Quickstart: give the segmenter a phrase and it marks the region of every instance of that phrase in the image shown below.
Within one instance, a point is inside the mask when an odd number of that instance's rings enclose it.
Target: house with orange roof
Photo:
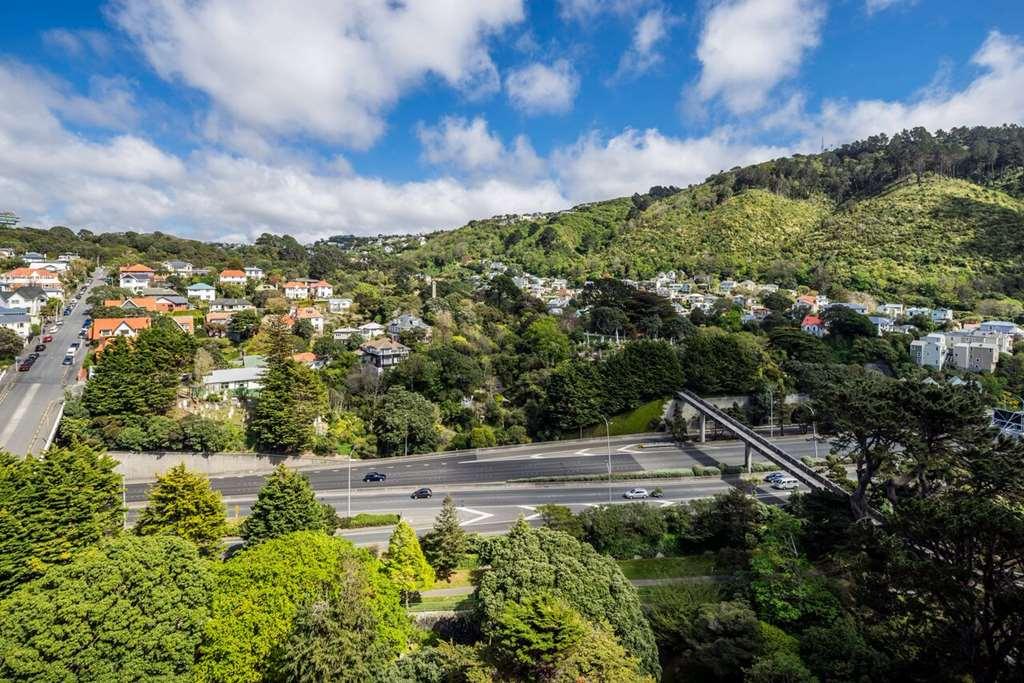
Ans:
[[[359,347],[363,364],[374,367],[377,374],[381,374],[387,369],[396,365],[409,356],[411,352],[410,348],[390,338],[386,337],[365,342]]]
[[[300,300],[309,298],[310,294],[310,290],[309,283],[300,281],[289,281],[283,286],[285,298],[292,300]]]
[[[191,316],[172,316],[172,319],[184,333],[191,335],[195,335],[195,319]]]
[[[293,315],[296,320],[308,320],[317,334],[323,333],[324,327],[324,318],[321,312],[314,307],[301,307],[294,311]]]
[[[232,311],[212,311],[207,313],[204,319],[204,327],[209,337],[224,337],[227,333],[227,328],[231,318],[236,314]]]
[[[13,290],[25,286],[33,286],[43,288],[62,288],[58,273],[44,268],[18,267],[0,275],[0,283],[6,285],[6,290]]]
[[[320,280],[309,285],[309,290],[313,297],[319,299],[327,299],[333,296],[333,286],[324,280]]]
[[[247,278],[246,274],[243,270],[235,269],[225,269],[220,272],[219,277],[219,282],[222,284],[232,284],[245,285]]]
[[[819,316],[813,315],[806,315],[803,319],[801,325],[802,331],[822,339],[827,333],[827,329],[823,320]]]
[[[182,310],[187,310],[188,306],[187,301],[182,297],[150,296],[141,296],[122,299],[104,300],[104,307],[119,307],[127,310],[136,309],[152,312],[164,312]]]
[[[117,336],[136,337],[138,333],[150,327],[151,319],[147,317],[126,317],[124,318],[104,318],[94,319],[91,324],[89,335],[90,341],[99,341]]]
[[[146,288],[150,287],[155,277],[155,271],[151,268],[143,264],[138,263],[127,266],[122,266],[119,270],[119,287],[130,290],[137,293]]]

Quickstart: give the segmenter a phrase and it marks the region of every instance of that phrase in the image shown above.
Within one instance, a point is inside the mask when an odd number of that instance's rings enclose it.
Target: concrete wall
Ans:
[[[267,474],[282,462],[293,468],[309,468],[328,467],[332,465],[344,466],[347,461],[343,458],[323,458],[241,453],[206,454],[173,452],[153,453],[138,453],[110,451],[109,455],[120,463],[116,469],[129,482],[154,481],[158,475],[179,464],[184,464],[187,469],[208,475],[243,474]]]

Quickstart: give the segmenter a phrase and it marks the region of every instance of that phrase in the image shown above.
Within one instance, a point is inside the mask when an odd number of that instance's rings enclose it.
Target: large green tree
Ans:
[[[0,328],[0,363],[9,363],[21,352],[24,347],[24,340],[13,331],[7,328]]]
[[[403,519],[396,526],[389,541],[388,549],[383,556],[383,572],[402,593],[407,606],[412,595],[431,587],[435,581],[434,571],[426,560],[415,532]]]
[[[211,579],[208,568],[200,559],[194,546],[186,540],[166,536],[142,538],[125,536],[104,545],[83,550],[67,565],[52,568],[43,577],[22,586],[0,604],[0,680],[41,682],[139,680],[188,681],[210,612]]]
[[[432,529],[422,538],[422,547],[427,560],[434,570],[437,579],[449,581],[451,576],[464,560],[468,549],[468,536],[460,524],[454,500],[451,496],[446,496],[443,501],[441,510]]]
[[[437,408],[421,395],[398,387],[392,387],[385,394],[374,414],[373,429],[376,436],[379,450],[386,454],[403,454],[432,451],[438,444],[437,418]]]
[[[194,542],[202,554],[209,556],[215,555],[223,549],[222,538],[226,531],[225,509],[220,493],[212,490],[208,479],[201,475],[187,471],[183,464],[179,464],[157,478],[157,482],[149,492],[149,501],[135,525],[135,533],[139,535],[155,535],[168,534],[181,537]]]
[[[307,530],[326,531],[329,520],[325,518],[324,509],[317,500],[307,478],[299,472],[281,463],[266,480],[259,492],[250,514],[242,524],[240,533],[247,543],[254,545],[275,537],[297,531]]]
[[[66,563],[79,551],[117,533],[123,525],[122,478],[113,470],[118,463],[101,452],[85,446],[70,448],[52,448],[42,455],[19,459],[0,451],[0,525],[6,528],[6,552],[0,554],[0,597],[12,590],[20,583],[44,573],[49,566]]]
[[[314,421],[327,412],[327,391],[314,371],[289,357],[276,355],[271,355],[266,371],[261,380],[261,389],[253,404],[248,423],[249,434],[258,449],[273,452],[298,453],[311,447],[314,437]]]
[[[564,600],[592,623],[606,622],[623,648],[638,660],[642,671],[657,677],[660,671],[653,633],[642,612],[636,590],[625,577],[614,561],[566,534],[548,529],[533,529],[521,519],[507,534],[487,540],[480,548],[480,562],[491,566],[480,578],[476,590],[481,618],[485,624],[495,622],[507,604],[518,603],[535,594],[548,593]]]

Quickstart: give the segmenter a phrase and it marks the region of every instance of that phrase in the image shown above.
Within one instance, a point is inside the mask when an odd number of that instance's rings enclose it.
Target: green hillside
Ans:
[[[666,269],[775,282],[788,288],[803,285],[828,290],[845,289],[965,307],[978,298],[1008,296],[1024,299],[1024,127],[954,129],[932,135],[920,128],[893,137],[877,136],[817,155],[800,155],[724,172],[690,188],[654,188],[647,194],[578,206],[565,212],[475,221],[455,231],[435,234],[410,256],[421,266],[434,269],[484,258],[501,259],[540,276],[562,275],[577,280],[604,275],[644,279]]]

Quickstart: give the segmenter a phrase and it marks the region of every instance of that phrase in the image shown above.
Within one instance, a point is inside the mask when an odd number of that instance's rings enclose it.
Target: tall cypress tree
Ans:
[[[449,581],[451,576],[465,558],[468,542],[466,533],[459,523],[457,510],[452,496],[446,496],[433,528],[422,540],[422,547],[427,560],[433,568],[437,579]]]
[[[241,536],[251,545],[295,531],[306,530],[326,531],[328,524],[323,506],[318,502],[308,480],[298,472],[281,464],[267,479],[259,493],[250,515],[241,526]]]
[[[385,573],[402,593],[407,608],[410,595],[430,588],[434,581],[434,572],[424,556],[414,530],[403,519],[395,528],[390,539],[388,549],[383,558],[384,562],[383,567]]]
[[[149,502],[135,526],[136,535],[171,534],[190,540],[206,555],[214,555],[222,549],[222,538],[226,530],[225,509],[220,493],[211,489],[209,481],[200,474],[188,472],[183,464],[174,467],[158,478],[157,484],[149,491]]]

